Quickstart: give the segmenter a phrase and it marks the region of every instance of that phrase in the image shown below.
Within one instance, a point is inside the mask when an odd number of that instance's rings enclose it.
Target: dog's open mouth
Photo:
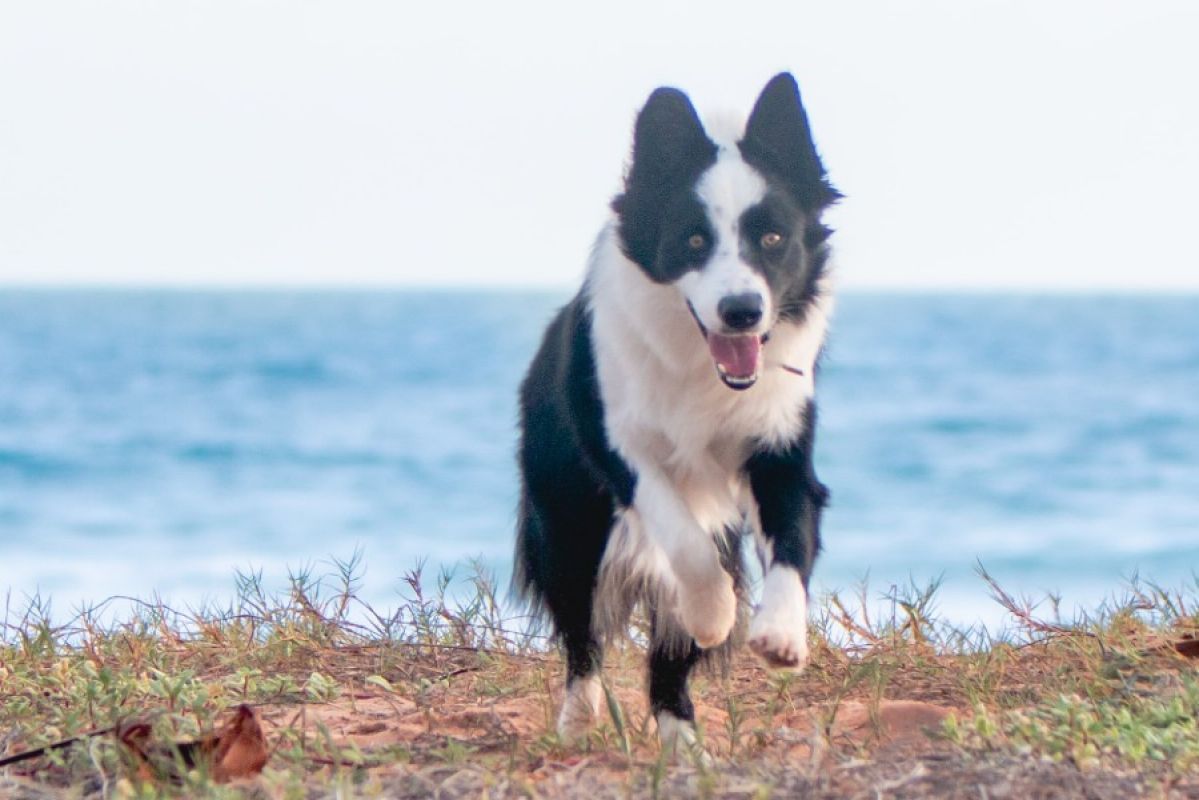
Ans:
[[[756,382],[762,363],[762,347],[769,337],[769,331],[765,335],[751,334],[717,334],[709,332],[700,319],[693,306],[688,301],[687,305],[707,343],[719,377],[728,387],[738,391],[748,389]]]
[[[755,334],[723,335],[708,332],[706,336],[708,346],[719,376],[728,387],[737,390],[748,389],[756,382],[761,365],[761,360],[763,337]]]

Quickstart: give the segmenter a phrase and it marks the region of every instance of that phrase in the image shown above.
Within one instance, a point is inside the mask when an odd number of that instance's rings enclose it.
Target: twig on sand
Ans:
[[[96,729],[31,749],[8,756],[0,758],[0,768],[8,766],[37,758],[54,751],[66,748],[74,744],[90,738],[115,732],[117,726],[110,726],[104,728]]]

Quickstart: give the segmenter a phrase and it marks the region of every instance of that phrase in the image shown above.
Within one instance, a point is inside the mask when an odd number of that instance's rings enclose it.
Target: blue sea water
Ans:
[[[258,569],[280,586],[288,570],[364,552],[364,597],[382,607],[396,602],[401,574],[422,559],[447,566],[476,556],[505,576],[509,566],[515,498],[515,389],[545,323],[566,297],[550,292],[253,292],[8,290],[0,292],[0,592],[14,607],[39,591],[61,611],[113,595],[163,595],[177,605],[229,598],[235,569]],[[846,294],[840,299],[822,376],[817,467],[834,494],[815,584],[822,589],[851,587],[868,574],[875,596],[892,585],[944,577],[940,610],[954,620],[998,622],[1001,615],[973,570],[978,561],[1015,592],[1061,592],[1067,604],[1094,605],[1135,572],[1174,587],[1191,581],[1199,556],[1199,297]]]

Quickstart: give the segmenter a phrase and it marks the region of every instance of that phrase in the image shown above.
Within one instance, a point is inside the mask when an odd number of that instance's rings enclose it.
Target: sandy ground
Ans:
[[[392,760],[398,747],[405,752],[404,763],[369,769],[361,782],[394,797],[634,797],[993,798],[1072,798],[1199,797],[1199,785],[1147,784],[1139,777],[1026,757],[962,752],[937,734],[949,713],[969,717],[962,707],[920,699],[848,699],[774,708],[768,718],[762,714],[761,699],[749,696],[740,710],[740,733],[734,735],[727,703],[721,708],[719,694],[750,680],[761,688],[763,671],[753,664],[738,666],[729,682],[701,681],[697,709],[710,762],[704,765],[681,753],[668,761],[661,760],[641,689],[631,677],[613,690],[624,713],[632,747],[626,755],[607,715],[599,722],[604,731],[589,747],[530,746],[548,737],[561,692],[538,686],[558,687],[556,667],[547,667],[550,680],[532,680],[524,691],[501,697],[480,697],[470,675],[462,675],[422,702],[370,690],[321,705],[268,707],[261,710],[268,731],[296,725],[310,735],[324,727],[337,745],[355,747],[366,762]],[[329,770],[349,769],[331,762]]]

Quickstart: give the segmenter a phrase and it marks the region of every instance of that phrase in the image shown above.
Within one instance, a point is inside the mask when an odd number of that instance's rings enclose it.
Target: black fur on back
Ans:
[[[608,446],[591,342],[590,317],[582,291],[551,322],[520,390],[521,434],[518,456],[522,482],[518,521],[514,590],[536,608],[548,609],[561,635],[565,619],[569,624],[589,626],[592,606],[591,594],[617,506],[631,506],[636,479],[626,463]],[[571,531],[569,536],[549,535],[549,531]]]

